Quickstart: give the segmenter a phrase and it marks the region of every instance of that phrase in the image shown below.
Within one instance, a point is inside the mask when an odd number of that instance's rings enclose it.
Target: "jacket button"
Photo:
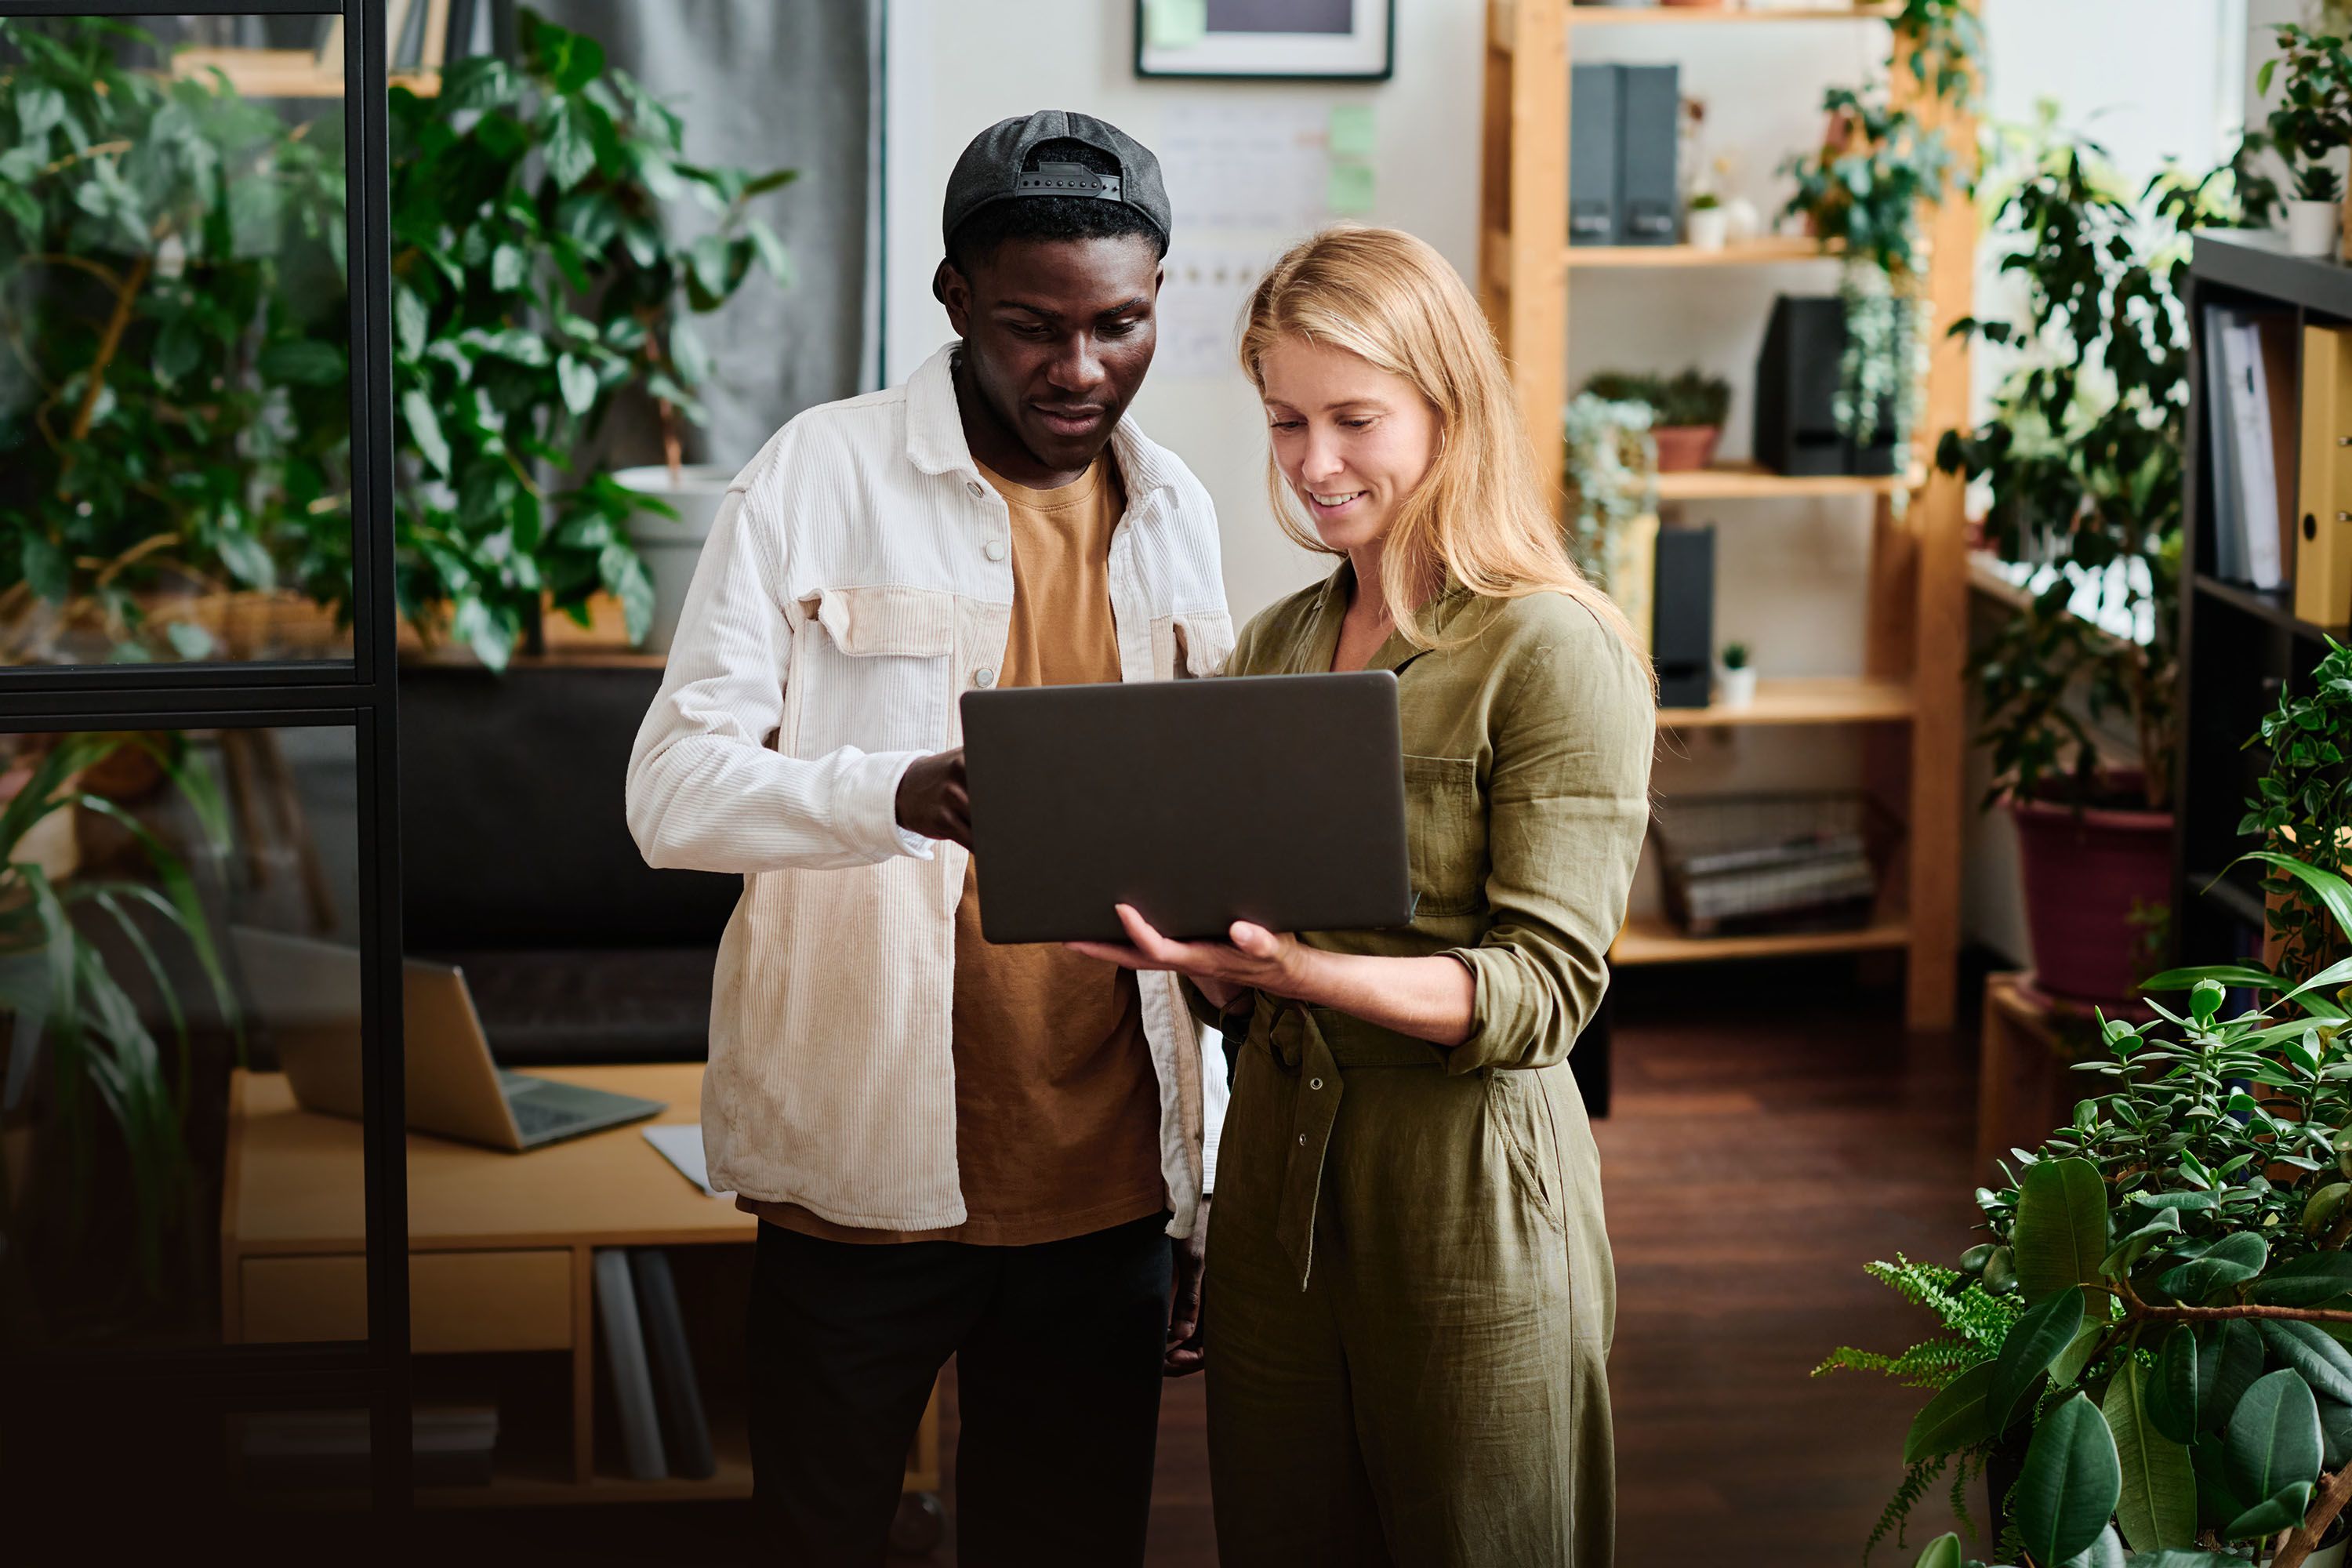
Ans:
[[[990,562],[1002,562],[1006,556],[1006,547],[1003,540],[991,539],[984,545],[984,554]]]
[[[970,494],[975,497],[981,497],[984,492],[984,487],[979,480],[967,480],[967,489]]]
[[[996,673],[992,668],[982,667],[974,673],[973,681],[975,686],[982,689],[991,688],[995,684]]]
[[[1323,1086],[1323,1080],[1318,1077],[1310,1079],[1309,1086],[1311,1090],[1319,1090]]]
[[[1304,1147],[1308,1143],[1307,1134],[1302,1133],[1298,1135],[1297,1140],[1299,1146]]]

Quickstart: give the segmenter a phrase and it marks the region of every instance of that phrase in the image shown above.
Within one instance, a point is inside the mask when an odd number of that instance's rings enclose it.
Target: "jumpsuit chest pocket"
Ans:
[[[1405,754],[1402,759],[1412,885],[1417,896],[1416,914],[1442,916],[1465,914],[1483,906],[1487,855],[1486,815],[1478,789],[1475,759]]]
[[[956,687],[953,669],[957,621],[956,596],[939,591],[887,585],[827,589],[803,601],[806,616],[794,640],[788,705],[795,710],[793,753],[803,758],[818,758],[847,745],[869,752],[941,750],[946,744]]]

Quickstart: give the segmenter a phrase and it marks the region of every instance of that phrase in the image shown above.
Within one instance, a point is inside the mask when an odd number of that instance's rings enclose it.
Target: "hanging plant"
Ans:
[[[1574,398],[1564,412],[1566,511],[1569,546],[1580,569],[1606,591],[1611,590],[1628,526],[1640,518],[1656,513],[1656,449],[1651,432],[1655,412],[1647,401],[1613,401],[1588,391]]]
[[[1863,446],[1893,443],[1898,473],[1908,470],[1908,446],[1923,397],[1927,330],[1925,285],[1926,239],[1919,224],[1922,205],[1939,198],[1957,166],[1943,136],[1883,94],[1832,88],[1823,98],[1830,126],[1820,147],[1782,165],[1798,182],[1785,212],[1806,218],[1818,239],[1842,254],[1840,295],[1846,315],[1846,341],[1834,410],[1840,434]]]

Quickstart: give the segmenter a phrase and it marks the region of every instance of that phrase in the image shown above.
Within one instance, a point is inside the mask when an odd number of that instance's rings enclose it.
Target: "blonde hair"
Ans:
[[[1427,243],[1396,229],[1345,225],[1326,229],[1289,249],[1258,283],[1248,302],[1240,347],[1241,365],[1263,396],[1263,358],[1278,342],[1294,338],[1343,350],[1412,383],[1437,415],[1442,442],[1429,471],[1399,508],[1382,549],[1380,591],[1399,632],[1418,647],[1437,646],[1419,610],[1436,564],[1478,595],[1509,599],[1551,590],[1573,598],[1631,647],[1636,642],[1619,606],[1580,572],[1568,554],[1554,505],[1554,489],[1538,474],[1502,354],[1477,305],[1454,268]],[[1271,450],[1267,482],[1277,520],[1289,537],[1308,550],[1336,554],[1304,518]]]

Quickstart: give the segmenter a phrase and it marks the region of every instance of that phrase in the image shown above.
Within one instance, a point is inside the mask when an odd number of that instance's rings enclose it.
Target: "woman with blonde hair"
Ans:
[[[1347,227],[1322,232],[1286,253],[1253,292],[1241,352],[1271,426],[1269,483],[1283,526],[1307,548],[1344,558],[1329,579],[1261,613],[1240,636],[1230,674],[1390,668],[1397,674],[1415,914],[1403,929],[1286,934],[1236,923],[1228,944],[1169,942],[1124,908],[1131,944],[1093,950],[1133,965],[1177,970],[1241,1050],[1211,1225],[1204,1320],[1212,1474],[1223,1564],[1607,1565],[1613,1551],[1613,1454],[1605,1367],[1615,1300],[1595,1146],[1566,1058],[1600,999],[1645,824],[1655,699],[1646,663],[1618,611],[1570,562],[1493,337],[1459,277],[1428,245],[1395,230]]]

